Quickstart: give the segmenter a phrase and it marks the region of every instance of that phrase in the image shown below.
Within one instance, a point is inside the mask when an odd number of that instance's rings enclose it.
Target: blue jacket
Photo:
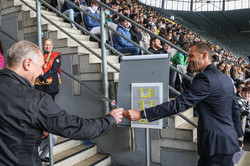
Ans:
[[[80,12],[68,3],[66,2],[65,1],[61,10],[62,13],[67,10],[70,9],[74,9],[75,12]],[[81,3],[79,4],[80,3],[73,1],[75,0],[70,0],[71,2],[78,6],[82,5],[83,4],[82,0],[78,1]]]
[[[114,34],[113,38],[113,42],[115,49],[119,50],[123,48],[124,47],[133,47],[135,46],[123,38],[119,36],[116,34]],[[128,38],[131,39],[131,34],[126,28],[121,25],[118,25],[118,26],[116,30],[123,35]]]
[[[240,116],[240,112],[239,108],[234,91],[234,87],[230,78],[217,69],[214,65],[210,64],[200,73],[196,75],[192,83],[190,88],[180,95],[174,100],[156,106],[145,110],[147,119],[150,121],[153,121],[161,118],[170,116],[196,105],[199,114],[198,127],[198,145],[198,154],[200,155],[211,156],[215,154],[232,154],[239,151],[239,147],[238,138],[243,136],[241,125]]]
[[[100,25],[100,23],[94,20],[94,19],[87,15],[84,15],[84,19],[87,30],[89,31],[93,28],[95,27],[99,27]],[[97,12],[93,13],[92,12],[90,9],[87,9],[86,12],[87,12],[99,20],[100,20],[99,14]]]

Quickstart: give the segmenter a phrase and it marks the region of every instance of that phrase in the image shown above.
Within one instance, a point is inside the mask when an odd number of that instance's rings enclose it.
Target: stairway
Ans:
[[[61,52],[62,60],[65,56],[69,56],[72,60],[72,74],[83,81],[102,81],[102,69],[101,60],[91,53],[85,48],[62,32],[53,25],[43,18],[41,18],[42,26],[42,31],[45,37],[51,38],[53,42],[53,47],[55,51]],[[1,14],[2,16],[14,13],[18,13],[18,26],[19,40],[23,40],[30,36],[34,35],[37,31],[36,12],[24,5],[21,1],[17,0],[2,0],[1,4],[2,6]],[[64,22],[64,19],[60,17],[55,13],[46,10],[45,6],[41,6],[41,13],[50,19],[62,28],[95,52],[101,56],[101,50],[98,46],[98,42],[89,41],[89,36],[83,34],[80,30],[76,30],[71,28],[71,24]],[[108,80],[111,81],[118,82],[119,73],[110,67],[108,65]],[[118,56],[114,55],[107,55],[107,60],[119,69],[120,67]],[[74,91],[73,89],[75,95],[80,95],[80,86],[78,83],[74,83]],[[28,4],[35,8],[36,4],[35,0],[25,0]]]
[[[161,158],[162,149],[166,148],[169,149],[174,149],[182,151],[188,151],[192,152],[197,153],[197,128],[196,128],[177,115],[174,115],[168,118],[168,128],[160,130],[160,139],[154,139],[154,137],[151,141],[151,154],[152,162],[154,162],[163,164],[165,163],[161,163],[162,159]],[[198,117],[193,117],[193,108],[190,108],[185,111],[181,113],[191,120],[193,122],[198,125]]]
[[[64,165],[73,166],[97,166],[101,165],[102,166],[106,166],[111,165],[111,158],[109,155],[105,154],[101,154],[97,153],[97,147],[95,144],[91,144],[87,146],[86,145],[82,145],[80,141],[73,140],[67,139],[69,138],[58,137],[56,145],[53,148],[54,165],[57,166],[66,166]],[[48,163],[43,163],[43,166],[49,165],[48,164]]]

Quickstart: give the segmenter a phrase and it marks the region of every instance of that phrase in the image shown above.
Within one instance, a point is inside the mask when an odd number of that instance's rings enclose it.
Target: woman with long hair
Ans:
[[[52,98],[53,100],[55,99],[55,95],[59,92],[59,85],[61,81],[60,77],[61,71],[61,54],[58,52],[54,52],[53,49],[53,43],[51,39],[47,38],[43,40],[44,57],[44,61],[43,72],[44,74],[36,79],[35,88],[36,89],[44,92],[49,94]]]

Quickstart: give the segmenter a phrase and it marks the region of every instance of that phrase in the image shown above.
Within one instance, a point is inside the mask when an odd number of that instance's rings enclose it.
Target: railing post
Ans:
[[[37,30],[38,34],[37,32],[38,36],[38,45],[40,48],[41,50],[42,48],[42,36],[41,21],[41,11],[40,9],[41,5],[40,0],[36,0],[36,9],[37,23]]]
[[[52,135],[50,132],[48,136],[49,138],[49,154],[50,166],[53,166],[53,161],[54,163],[53,158],[53,146]]]
[[[103,84],[104,96],[108,98],[108,77],[107,64],[106,47],[105,48],[106,36],[107,38],[104,26],[105,22],[105,18],[103,6],[101,6],[100,11],[100,22],[101,38],[101,46],[102,62],[103,79]],[[106,115],[109,111],[109,103],[105,100],[104,101],[105,109],[105,113]]]
[[[40,0],[36,0],[36,9],[37,23],[37,27],[38,41],[38,45],[42,51],[42,34],[41,19],[41,5]],[[49,152],[50,166],[53,166],[53,150],[52,135],[50,132],[48,136],[49,140]]]

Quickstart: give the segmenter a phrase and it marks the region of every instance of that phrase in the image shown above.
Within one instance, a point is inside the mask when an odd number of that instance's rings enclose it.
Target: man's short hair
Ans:
[[[150,39],[150,46],[152,46],[153,42],[157,39],[159,38],[153,37]]]
[[[250,92],[250,87],[244,87],[243,89],[242,87],[242,92]]]
[[[7,58],[6,65],[7,67],[11,67],[16,68],[14,67],[19,67],[26,58],[31,58],[34,63],[40,62],[39,61],[41,57],[38,55],[42,54],[42,52],[38,46],[33,43],[29,41],[23,40],[24,41],[20,41],[13,45],[7,52],[6,60]]]
[[[244,84],[245,86],[245,82],[241,81],[238,81],[235,85],[236,89],[237,87],[238,89],[239,85]]]
[[[116,2],[118,1],[112,0],[110,4],[113,5],[117,6],[120,5]]]
[[[210,43],[203,42],[200,42],[196,43],[192,45],[191,46],[190,48],[194,46],[196,46],[196,49],[195,50],[201,54],[205,51],[206,52],[207,52],[209,60],[210,59],[212,59],[212,53],[213,53],[211,48],[209,44]]]
[[[124,14],[125,17],[129,17],[129,14],[127,13]],[[127,19],[121,18],[121,22],[122,22]]]

